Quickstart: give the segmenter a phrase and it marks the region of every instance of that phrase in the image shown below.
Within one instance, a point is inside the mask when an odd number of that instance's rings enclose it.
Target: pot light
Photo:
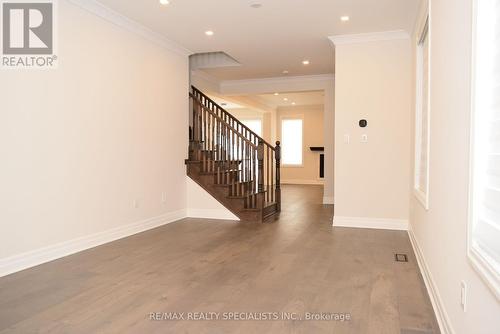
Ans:
[[[204,33],[208,36],[213,36],[214,34],[214,32],[210,30],[209,30]]]
[[[280,94],[277,92],[273,94],[276,96],[278,96]]]
[[[310,63],[310,61],[308,60],[303,60],[302,63],[304,65],[309,65]]]
[[[290,73],[289,72],[288,70],[285,70],[281,73],[286,74]]]
[[[340,19],[342,22],[346,22],[350,20],[350,17],[348,16],[341,16]]]
[[[293,105],[296,105],[296,103],[294,102],[290,103]]]
[[[286,98],[283,98],[283,101],[288,101],[288,98],[284,97]]]
[[[160,0],[160,2],[159,0],[160,4],[165,5],[167,5],[171,2],[168,0]]]

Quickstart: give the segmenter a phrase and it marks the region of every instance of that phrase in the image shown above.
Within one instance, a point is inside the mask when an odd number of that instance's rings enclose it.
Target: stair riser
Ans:
[[[227,162],[208,160],[209,159],[205,160],[200,160],[202,164],[203,168],[204,171],[209,172],[214,172],[220,169],[221,170],[227,170],[232,169],[237,170],[235,169],[241,170],[240,163],[236,162]]]
[[[253,182],[248,182],[250,183],[239,184],[235,184],[228,187],[228,196],[238,196],[242,194],[244,194],[252,190],[253,188]]]
[[[213,182],[216,184],[230,184],[235,182],[239,182],[241,173],[239,171],[236,171],[232,172],[226,172],[218,174],[217,173],[213,175]]]

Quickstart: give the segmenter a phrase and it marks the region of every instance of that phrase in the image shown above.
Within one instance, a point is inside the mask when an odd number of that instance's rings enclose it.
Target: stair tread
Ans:
[[[248,197],[248,196],[260,194],[262,194],[268,192],[264,190],[264,191],[248,193],[248,194],[240,196],[227,196],[227,198],[234,199],[244,199]]]
[[[228,173],[241,172],[241,170],[239,169],[226,169],[219,172],[222,173]],[[213,172],[200,172],[201,175],[211,175],[219,173],[216,171],[211,171]]]
[[[251,181],[243,181],[235,182],[227,184],[213,184],[216,186],[224,187],[228,187],[238,184],[243,184],[255,182],[253,180]]]

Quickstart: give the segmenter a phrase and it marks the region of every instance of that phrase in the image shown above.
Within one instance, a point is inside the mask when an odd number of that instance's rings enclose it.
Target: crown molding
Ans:
[[[189,50],[179,45],[160,34],[129,18],[105,6],[99,2],[94,0],[67,0],[71,3],[123,29],[133,33],[170,51],[186,57],[193,53]]]
[[[330,41],[336,46],[338,45],[353,44],[372,42],[380,41],[397,40],[409,39],[409,35],[406,31],[402,30],[396,30],[394,31],[389,31],[369,33],[355,34],[339,35],[329,36]]]

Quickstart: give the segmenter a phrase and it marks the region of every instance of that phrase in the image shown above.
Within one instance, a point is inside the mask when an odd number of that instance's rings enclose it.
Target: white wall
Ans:
[[[389,34],[390,40],[375,40],[356,37],[351,42],[335,44],[336,55],[335,100],[335,214],[334,223],[354,219],[371,221],[375,218],[404,224],[408,217],[410,116],[410,44],[408,38],[399,39],[400,34]],[[368,127],[360,128],[357,122],[361,119],[367,119]],[[368,143],[361,143],[361,134],[368,134]],[[344,135],[350,135],[350,144],[345,143]]]
[[[500,303],[473,269],[466,257],[467,210],[468,202],[470,106],[471,36],[472,4],[470,0],[440,0],[431,2],[431,12],[430,39],[431,43],[430,62],[431,66],[430,83],[430,116],[431,120],[430,135],[430,170],[429,211],[425,210],[413,195],[410,200],[412,232],[427,266],[431,285],[435,292],[433,296],[438,307],[450,332],[461,334],[500,334]],[[467,312],[463,311],[460,304],[460,284],[463,279],[468,285]]]
[[[227,111],[240,121],[249,120],[261,120],[262,124],[262,138],[267,142],[272,144],[271,139],[271,135],[272,131],[271,126],[271,112],[265,113],[254,109],[246,108],[239,108],[235,109],[231,109]]]
[[[84,245],[89,236],[95,237],[93,242],[110,240],[101,233],[114,230],[115,236],[125,233],[122,229],[152,217],[164,217],[157,221],[149,222],[149,226],[185,216],[186,181],[184,161],[187,154],[188,56],[170,51],[114,24],[104,20],[66,1],[59,1],[59,68],[54,70],[3,71],[0,75],[0,89],[2,96],[0,131],[0,153],[2,157],[0,180],[0,272],[6,272],[5,266],[15,266],[21,254],[49,247],[57,255],[62,255],[52,246],[80,238],[80,246]],[[166,195],[166,203],[161,201],[163,191]],[[138,208],[134,208],[133,202],[138,199]],[[71,247],[65,244],[68,252]]]
[[[239,218],[233,214],[200,186],[188,177],[187,182],[187,216],[194,218],[222,219],[227,220],[239,220]]]

